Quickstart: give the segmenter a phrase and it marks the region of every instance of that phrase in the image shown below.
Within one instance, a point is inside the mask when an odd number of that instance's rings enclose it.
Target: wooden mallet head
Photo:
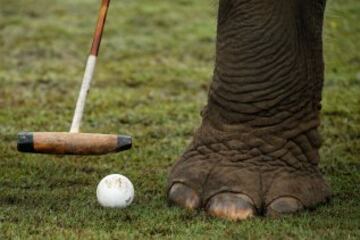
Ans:
[[[36,153],[59,154],[82,155],[97,155],[117,152],[130,149],[132,145],[132,139],[130,136],[107,134],[79,133],[57,132],[22,132],[18,134],[17,150],[21,152]]]

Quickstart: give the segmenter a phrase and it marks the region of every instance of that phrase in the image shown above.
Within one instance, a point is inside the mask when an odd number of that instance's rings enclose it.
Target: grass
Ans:
[[[262,218],[236,223],[210,218],[203,213],[191,213],[167,206],[164,190],[168,168],[181,153],[191,138],[193,130],[200,122],[200,110],[205,103],[213,66],[216,18],[216,4],[209,0],[143,1],[112,1],[94,83],[89,96],[83,127],[84,132],[120,133],[132,135],[135,143],[132,150],[120,154],[98,157],[66,157],[21,154],[16,151],[16,135],[18,131],[66,131],[69,127],[95,20],[98,1],[83,0],[73,1],[18,0],[10,1],[0,0],[0,53],[2,57],[0,65],[0,239],[241,239],[360,239],[360,38],[360,2],[356,0],[329,0],[325,28],[326,79],[323,93],[322,132],[324,142],[321,152],[321,169],[331,184],[334,194],[332,202],[313,211],[276,220]],[[126,210],[103,209],[97,203],[95,193],[97,182],[106,175],[117,172],[125,174],[135,183],[136,201]]]

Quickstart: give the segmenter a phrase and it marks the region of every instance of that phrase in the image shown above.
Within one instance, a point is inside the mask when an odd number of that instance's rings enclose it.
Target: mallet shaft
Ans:
[[[72,133],[78,133],[80,129],[80,126],[85,106],[86,97],[90,87],[94,72],[95,68],[97,55],[98,55],[103,31],[106,19],[108,8],[111,0],[102,0],[101,9],[100,7],[99,15],[96,28],[94,35],[89,57],[88,57],[84,74],[80,91],[77,101],[71,126],[70,131]]]
[[[108,8],[109,8],[110,0],[102,0],[101,9],[100,7],[99,15],[95,32],[94,33],[92,45],[90,52],[90,55],[98,56],[100,44],[101,42],[103,31],[105,24]]]
[[[90,87],[91,81],[93,76],[96,63],[96,56],[92,55],[91,54],[88,58],[85,70],[79,95],[77,101],[75,110],[71,126],[70,132],[73,133],[78,133],[79,131],[82,118],[85,106],[86,97]]]

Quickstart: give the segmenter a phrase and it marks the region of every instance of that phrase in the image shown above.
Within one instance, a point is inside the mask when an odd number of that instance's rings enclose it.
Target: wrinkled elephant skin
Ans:
[[[169,201],[184,208],[193,209],[203,209],[213,216],[234,220],[242,220],[258,215],[279,216],[311,208],[328,200],[330,196],[330,189],[319,171],[319,148],[321,144],[318,128],[320,123],[319,116],[324,70],[322,47],[322,29],[325,0],[220,0],[219,4],[215,66],[207,104],[202,112],[202,122],[195,134],[191,143],[170,170],[168,181],[168,195]]]

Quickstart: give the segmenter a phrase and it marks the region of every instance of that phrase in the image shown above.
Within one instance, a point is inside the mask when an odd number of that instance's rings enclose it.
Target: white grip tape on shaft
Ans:
[[[86,98],[88,93],[93,76],[96,63],[96,56],[92,55],[90,55],[87,60],[85,71],[79,95],[77,101],[71,127],[70,132],[76,133],[79,132],[82,116],[84,111]]]

